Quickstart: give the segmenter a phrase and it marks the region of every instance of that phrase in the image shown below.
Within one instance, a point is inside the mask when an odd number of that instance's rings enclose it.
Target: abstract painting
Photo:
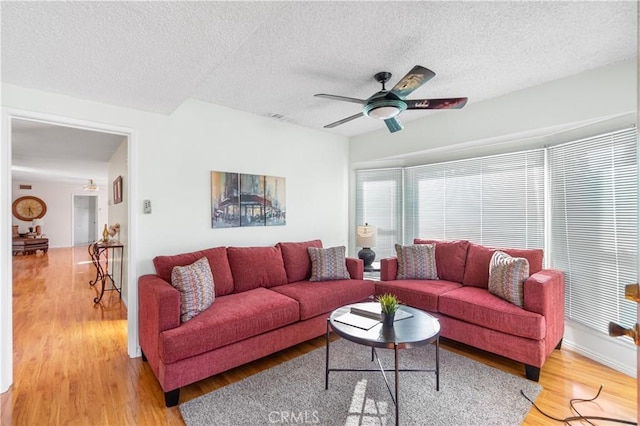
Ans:
[[[211,220],[212,228],[218,228],[268,226],[279,226],[286,225],[286,179],[281,177],[213,171],[211,171]]]
[[[266,226],[277,226],[286,225],[286,215],[285,178],[281,177],[265,176],[265,195],[266,217]]]
[[[212,228],[223,228],[236,227],[240,226],[240,202],[239,173],[234,173],[213,171],[211,174],[211,191],[212,209],[211,214]]]

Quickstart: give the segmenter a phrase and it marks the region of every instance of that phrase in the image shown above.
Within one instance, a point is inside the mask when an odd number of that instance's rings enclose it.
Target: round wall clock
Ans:
[[[41,218],[46,214],[47,208],[46,203],[39,198],[32,196],[25,196],[17,198],[12,204],[13,211],[13,215],[17,218],[24,221],[29,221]]]

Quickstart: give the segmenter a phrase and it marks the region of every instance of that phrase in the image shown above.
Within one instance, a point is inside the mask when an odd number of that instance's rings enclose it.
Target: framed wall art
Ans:
[[[114,204],[118,204],[122,202],[123,198],[123,180],[122,176],[119,176],[114,180],[113,185],[113,200]]]
[[[247,227],[264,226],[279,226],[286,225],[286,206],[285,193],[286,180],[282,177],[269,176],[217,171],[211,171],[211,228]]]
[[[213,171],[211,174],[211,201],[212,205],[211,218],[212,228],[223,228],[236,227],[240,226],[239,174],[226,172]]]

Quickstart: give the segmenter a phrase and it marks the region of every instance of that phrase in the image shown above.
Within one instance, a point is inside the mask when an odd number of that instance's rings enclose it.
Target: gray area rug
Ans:
[[[180,410],[187,426],[204,425],[234,425],[306,424],[347,426],[354,425],[391,425],[395,423],[395,407],[380,372],[330,372],[329,390],[325,390],[325,349],[321,348],[180,405]],[[482,364],[440,348],[440,391],[435,391],[435,374],[426,372],[400,372],[400,425],[520,425],[532,406],[520,394],[520,389],[534,401],[543,388],[538,384]],[[369,348],[340,339],[331,343],[330,368],[377,368],[377,362],[371,362],[371,352]],[[429,346],[399,351],[400,368],[432,369],[435,365],[435,346]],[[386,368],[393,368],[393,350],[377,350]],[[395,376],[392,372],[386,374],[393,389]]]

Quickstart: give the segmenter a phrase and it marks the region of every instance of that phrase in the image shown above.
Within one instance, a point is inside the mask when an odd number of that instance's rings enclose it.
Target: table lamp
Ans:
[[[373,270],[372,264],[375,258],[375,252],[370,248],[376,246],[376,227],[366,224],[364,226],[358,225],[356,232],[356,246],[363,248],[358,253],[358,257],[364,261],[364,270],[369,271]]]

